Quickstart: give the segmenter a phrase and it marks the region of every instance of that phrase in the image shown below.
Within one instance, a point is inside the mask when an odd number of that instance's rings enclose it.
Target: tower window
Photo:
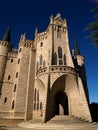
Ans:
[[[58,47],[58,57],[61,58],[62,58],[62,48],[60,47]]]
[[[16,74],[16,78],[18,78],[18,71]]]
[[[12,109],[14,109],[14,101],[13,99],[12,105]]]
[[[5,97],[4,102],[5,104],[7,101],[7,97]]]
[[[20,62],[20,57],[18,60],[18,65]]]
[[[8,80],[10,80],[10,75],[8,75]]]
[[[13,61],[13,59],[11,59],[11,64]]]
[[[14,92],[16,92],[16,83],[14,86]]]
[[[43,42],[41,42],[40,45],[41,48],[43,46]]]

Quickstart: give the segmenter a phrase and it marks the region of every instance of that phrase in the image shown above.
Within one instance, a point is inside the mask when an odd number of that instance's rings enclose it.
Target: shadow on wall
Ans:
[[[98,103],[97,103],[94,102],[90,104],[90,109],[93,121],[96,122],[98,122]]]

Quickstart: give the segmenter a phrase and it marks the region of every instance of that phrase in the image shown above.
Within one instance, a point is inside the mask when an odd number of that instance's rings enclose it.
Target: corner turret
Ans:
[[[2,39],[1,41],[0,39],[0,96],[2,92],[1,93],[2,89],[2,85],[5,71],[5,68],[6,66],[8,53],[12,50],[12,47],[10,43],[10,26],[9,25]]]
[[[82,54],[81,56],[80,50],[79,50],[77,41],[75,41],[74,44],[74,58],[77,64],[77,65],[82,66],[84,65],[84,58]]]
[[[87,80],[85,66],[83,54],[82,56],[78,47],[77,41],[75,41],[74,46],[74,54],[73,58],[75,67],[77,70],[82,81],[86,95],[88,102],[89,104],[89,98],[87,84]]]

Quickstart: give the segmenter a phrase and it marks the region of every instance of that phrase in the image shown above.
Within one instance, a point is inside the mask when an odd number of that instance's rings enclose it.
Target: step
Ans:
[[[46,123],[42,123],[41,119],[32,120],[25,122],[20,123],[19,126],[21,127],[30,128],[34,128],[34,130],[40,129],[45,130],[51,130],[49,129],[53,130],[72,129],[78,129],[83,128],[81,129],[88,128],[95,128],[97,127],[98,129],[98,124],[96,122],[92,123],[90,123],[86,121],[84,121],[80,119],[76,118],[72,116],[56,116],[54,117],[49,121]]]

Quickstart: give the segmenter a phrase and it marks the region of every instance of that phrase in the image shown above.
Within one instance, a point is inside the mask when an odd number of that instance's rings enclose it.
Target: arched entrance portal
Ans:
[[[66,95],[68,94],[66,90],[66,89],[69,84],[69,83],[71,80],[69,75],[64,75],[60,76],[60,77],[56,79],[51,88],[48,92],[47,97],[47,102],[46,113],[46,117],[45,121],[48,121],[49,120],[56,115],[69,115],[70,113],[69,109],[70,110],[68,106],[70,105],[68,105],[69,101],[69,97]]]
[[[55,102],[56,106],[55,109],[56,107],[55,114],[56,115],[68,115],[68,98],[65,92],[58,92],[55,97]]]

